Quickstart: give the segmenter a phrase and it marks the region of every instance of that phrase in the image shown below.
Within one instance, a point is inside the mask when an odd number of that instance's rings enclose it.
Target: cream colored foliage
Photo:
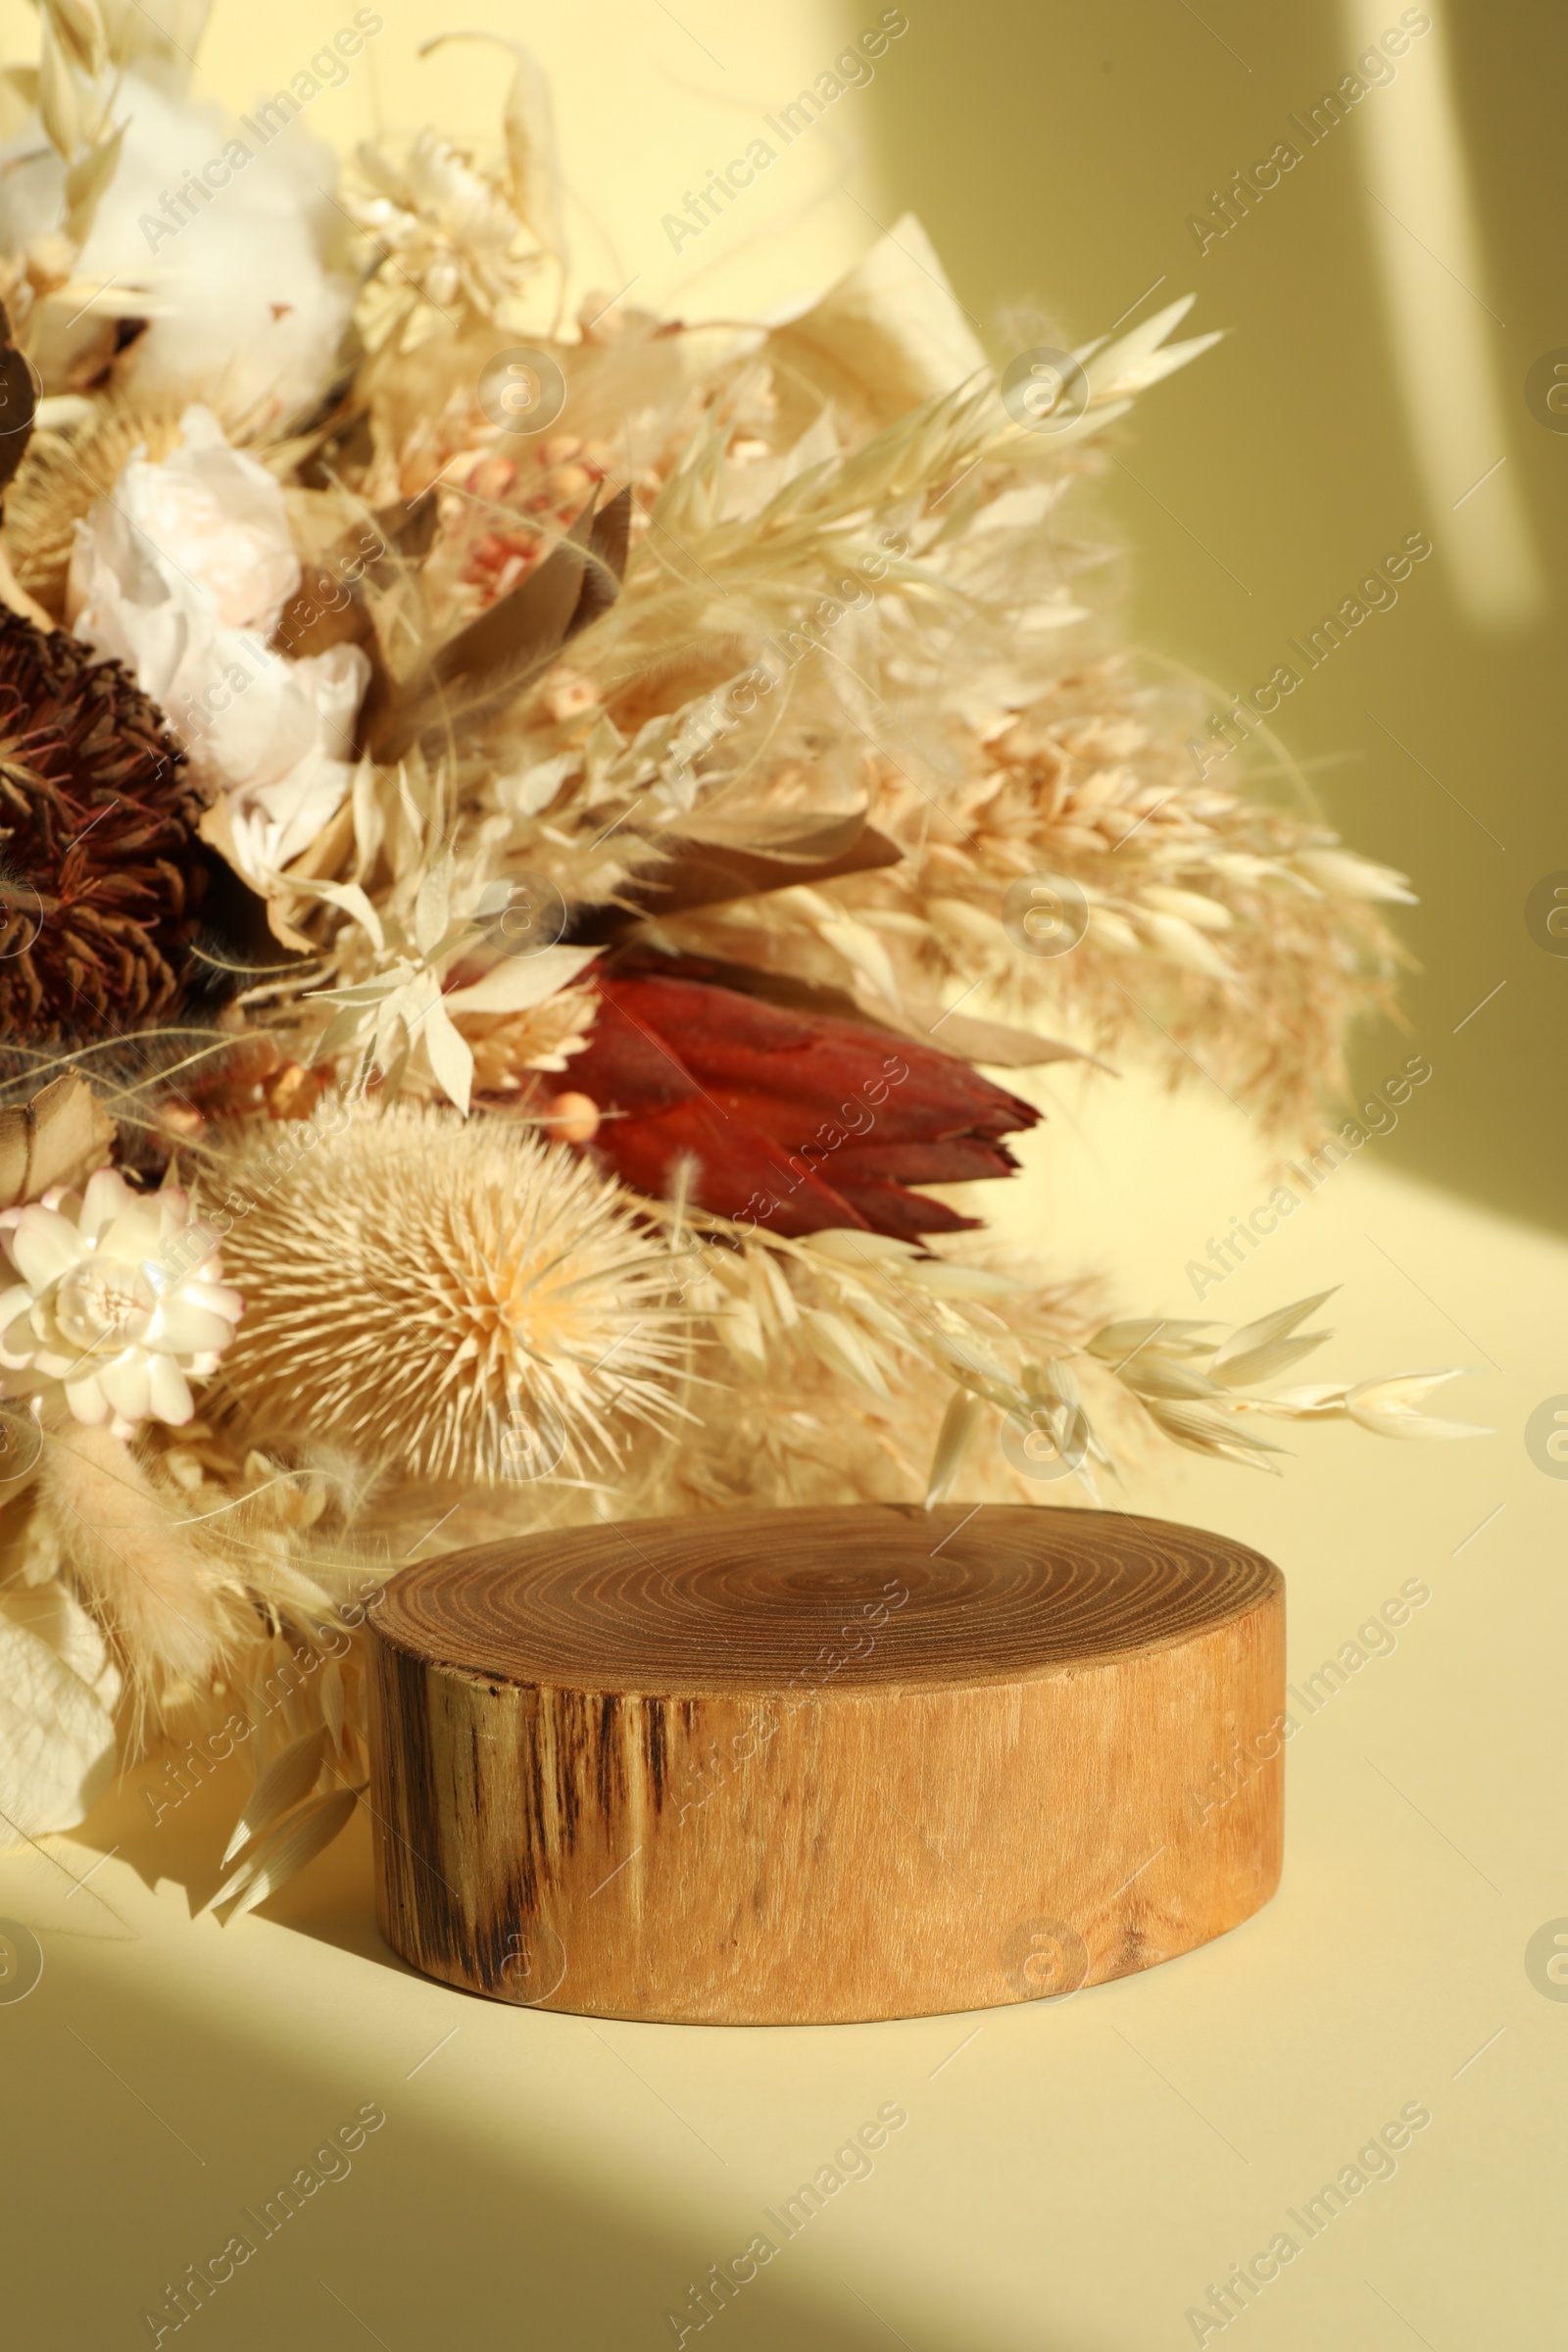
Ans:
[[[79,1824],[109,1782],[118,1754],[114,1714],[121,1692],[121,1679],[96,1621],[57,1581],[36,1587],[9,1586],[0,1596],[0,1846]]]

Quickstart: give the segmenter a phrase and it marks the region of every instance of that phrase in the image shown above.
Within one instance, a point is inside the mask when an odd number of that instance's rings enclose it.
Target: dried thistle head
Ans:
[[[616,1420],[662,1423],[671,1412],[665,1382],[677,1354],[664,1302],[673,1285],[667,1254],[630,1213],[624,1195],[568,1151],[544,1145],[512,1125],[398,1102],[377,1113],[336,1102],[298,1134],[290,1166],[279,1176],[270,1140],[236,1151],[222,1172],[231,1196],[250,1201],[224,1242],[225,1274],[246,1299],[241,1340],[224,1362],[224,1395],[257,1443],[322,1439],[396,1466],[400,1478],[496,1480],[539,1470],[578,1476],[616,1461],[622,1443]]]
[[[63,632],[46,633],[15,613],[0,611],[0,1035],[36,1044],[155,1019],[175,1007],[184,984],[207,874],[195,842],[202,801],[157,709],[115,661],[97,661],[88,647]]]

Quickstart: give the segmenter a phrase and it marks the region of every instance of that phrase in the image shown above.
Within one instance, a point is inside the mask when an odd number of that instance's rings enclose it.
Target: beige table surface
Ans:
[[[1568,1250],[1379,1173],[1369,1145],[1207,1305],[1231,1318],[1342,1280],[1325,1374],[1471,1362],[1462,1409],[1497,1434],[1449,1446],[1382,1444],[1342,1429],[1307,1430],[1283,1480],[1195,1466],[1135,1485],[1129,1502],[1222,1528],[1266,1549],[1288,1574],[1292,1680],[1313,1671],[1411,1577],[1431,1588],[1388,1654],[1371,1657],[1290,1742],[1285,1884],[1265,1912],[1203,1951],[1060,2003],[850,2029],[734,2031],[606,2024],[487,2004],[412,1976],[378,1940],[362,1829],[259,1914],[224,1929],[190,1914],[213,1887],[218,1822],[191,1803],[155,1832],[133,1788],[49,1852],[0,1860],[0,1912],[37,1927],[46,1968],[26,2000],[2,2006],[5,2341],[93,2351],[153,2340],[141,2317],[367,2102],[387,2122],[179,2332],[218,2347],[466,2347],[482,2343],[624,2352],[670,2342],[690,2285],[763,2230],[780,2250],[708,2330],[731,2346],[1150,2352],[1197,2340],[1186,2311],[1284,2230],[1302,2250],[1228,2328],[1258,2347],[1540,2347],[1561,2339],[1563,2096],[1568,2010],[1529,1982],[1526,1943],[1568,1907],[1560,1665],[1565,1485],[1535,1468],[1522,1443],[1530,1410],[1568,1384],[1562,1330]],[[1183,1312],[1182,1267],[1227,1215],[1264,1197],[1253,1141],[1223,1103],[1163,1100],[1137,1079],[1093,1097],[1061,1084],[1007,1209],[1022,1232],[1083,1236],[1118,1259],[1137,1303]],[[888,2101],[908,2113],[874,2163],[787,2242],[765,2218]],[[1412,2102],[1433,2120],[1314,2239],[1288,2218]],[[866,1838],[910,1836],[899,1823],[866,1821]]]

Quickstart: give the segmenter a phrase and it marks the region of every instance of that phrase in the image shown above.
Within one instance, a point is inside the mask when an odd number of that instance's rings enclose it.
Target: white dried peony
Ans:
[[[101,1168],[81,1194],[55,1188],[38,1202],[0,1212],[0,1241],[21,1282],[0,1294],[0,1395],[27,1396],[43,1408],[62,1394],[72,1418],[87,1426],[109,1422],[116,1437],[126,1438],[146,1419],[180,1425],[193,1415],[189,1379],[215,1372],[244,1307],[240,1294],[224,1286],[211,1231],[192,1223],[187,1194],[172,1186],[152,1195],[135,1193],[117,1169]]]
[[[252,886],[266,890],[274,874],[311,844],[343,803],[354,775],[353,728],[370,669],[363,650],[346,644],[296,662],[275,654],[269,643],[302,576],[279,486],[260,463],[229,445],[216,416],[195,405],[181,417],[182,446],[157,465],[138,454],[124,466],[112,497],[98,502],[77,528],[70,587],[76,633],[105,655],[120,659],[164,711],[200,776],[222,792],[225,807],[218,843]]]

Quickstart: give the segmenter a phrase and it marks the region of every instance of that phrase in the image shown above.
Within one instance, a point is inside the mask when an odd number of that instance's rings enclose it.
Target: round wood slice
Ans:
[[[371,1723],[379,1917],[389,1942],[423,1972],[501,1999],[592,2015],[707,2023],[841,2022],[965,2010],[1062,1994],[1188,1951],[1244,1920],[1273,1893],[1282,1864],[1284,1587],[1276,1567],[1229,1539],[1141,1517],[1050,1507],[871,1506],[741,1513],[573,1530],[469,1550],[402,1571],[375,1606]]]

